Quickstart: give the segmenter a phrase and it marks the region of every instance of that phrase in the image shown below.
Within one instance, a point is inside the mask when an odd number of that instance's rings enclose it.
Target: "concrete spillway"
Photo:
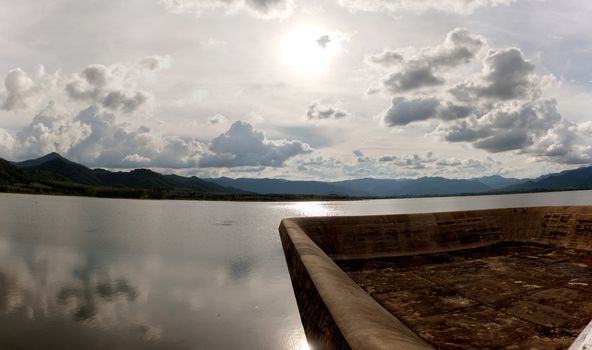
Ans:
[[[538,207],[421,214],[351,217],[317,217],[284,219],[280,226],[280,234],[302,321],[309,343],[316,349],[567,349],[592,318],[592,207]]]

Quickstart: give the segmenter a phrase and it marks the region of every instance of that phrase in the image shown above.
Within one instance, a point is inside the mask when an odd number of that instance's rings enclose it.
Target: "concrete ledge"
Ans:
[[[295,218],[282,220],[279,230],[304,328],[310,344],[316,349],[401,349],[406,350],[433,349],[433,347],[412,331],[363,290],[343,271],[333,260],[363,259],[379,257],[402,256],[453,251],[487,246],[506,241],[533,242],[578,249],[592,250],[592,206],[567,207],[537,207],[437,213],[352,217],[327,217]]]
[[[289,259],[292,281],[296,294],[301,316],[309,342],[315,349],[344,349],[342,348],[377,350],[387,349],[418,350],[434,349],[426,343],[367,294],[320,249],[293,220],[285,219],[281,222],[280,231],[286,255]],[[304,269],[294,266],[292,257],[295,253],[299,256]],[[327,325],[327,320],[332,320],[335,324],[327,326],[337,334],[330,334],[323,329],[323,325]],[[312,300],[320,301],[326,308],[310,305]],[[324,312],[316,314],[317,308],[321,308]],[[308,280],[313,283],[311,287]]]

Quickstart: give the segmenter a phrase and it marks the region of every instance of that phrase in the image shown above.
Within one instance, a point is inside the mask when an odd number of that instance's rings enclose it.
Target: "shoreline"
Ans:
[[[124,187],[120,188],[95,187],[91,186],[69,184],[62,190],[39,183],[25,185],[21,184],[5,186],[0,186],[0,193],[15,194],[62,196],[97,198],[155,200],[184,200],[209,201],[256,202],[302,202],[325,201],[354,201],[398,199],[435,198],[462,197],[523,194],[579,191],[592,190],[588,188],[567,188],[550,190],[546,189],[526,191],[498,191],[474,193],[463,193],[439,195],[396,196],[374,197],[353,197],[333,195],[281,194],[237,193],[204,193],[185,191],[173,191],[165,189],[153,189]]]

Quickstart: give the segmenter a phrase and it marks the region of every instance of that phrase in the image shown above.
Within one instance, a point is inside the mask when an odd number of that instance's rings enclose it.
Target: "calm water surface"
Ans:
[[[443,211],[521,206],[592,204],[592,191],[577,191],[539,194],[335,202],[271,203],[125,200],[0,194],[0,349],[307,349],[277,230],[281,218],[308,215],[356,215]]]

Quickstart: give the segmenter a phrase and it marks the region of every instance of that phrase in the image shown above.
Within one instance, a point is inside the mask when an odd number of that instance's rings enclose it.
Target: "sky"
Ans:
[[[585,0],[318,0],[45,0],[0,0],[0,152],[0,158],[19,161],[55,152],[90,167],[114,169],[151,168],[159,172],[206,177],[278,177],[290,179],[411,178],[430,176],[462,178],[490,175],[530,177],[592,164],[592,33],[589,20],[592,16],[592,2]]]

